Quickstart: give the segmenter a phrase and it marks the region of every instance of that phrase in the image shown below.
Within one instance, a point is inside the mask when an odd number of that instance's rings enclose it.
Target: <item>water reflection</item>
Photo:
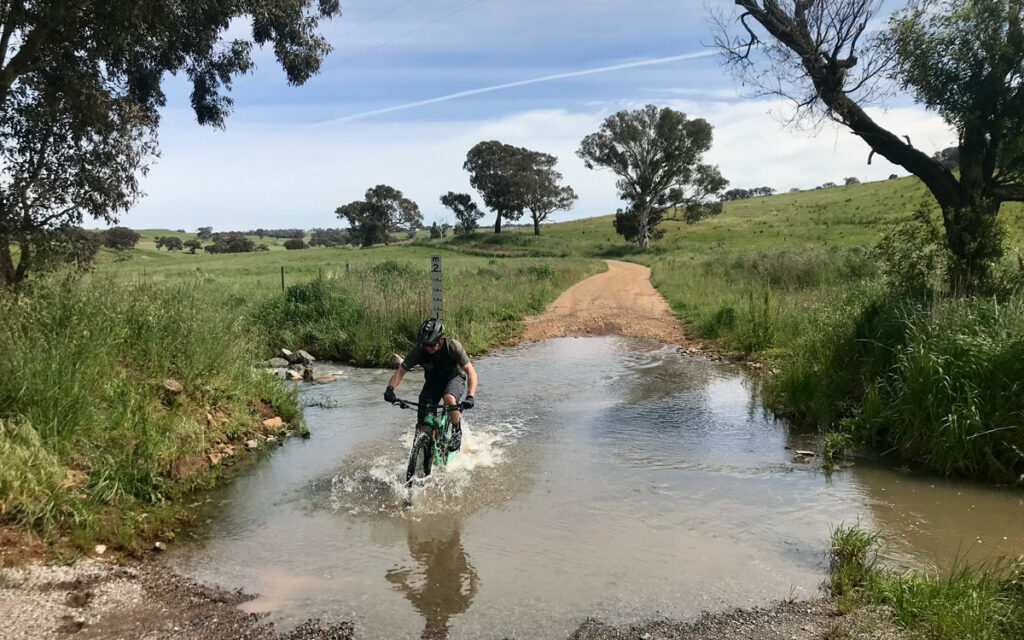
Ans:
[[[410,554],[416,565],[398,567],[388,570],[385,576],[388,582],[409,601],[424,619],[424,628],[421,634],[422,640],[440,640],[448,637],[450,619],[468,610],[478,590],[479,580],[477,573],[462,545],[458,523],[436,521],[431,523],[409,522],[407,541]]]

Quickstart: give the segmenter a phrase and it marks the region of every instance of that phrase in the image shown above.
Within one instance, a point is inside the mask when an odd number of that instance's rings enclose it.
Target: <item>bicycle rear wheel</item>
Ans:
[[[428,476],[431,470],[432,456],[432,442],[428,433],[420,433],[415,437],[407,469],[406,480],[407,485],[415,478],[422,478]]]

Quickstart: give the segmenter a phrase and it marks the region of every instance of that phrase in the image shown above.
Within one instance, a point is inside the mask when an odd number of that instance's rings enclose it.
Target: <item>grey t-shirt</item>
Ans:
[[[409,371],[418,364],[424,369],[425,377],[428,382],[434,382],[451,379],[460,374],[460,367],[469,364],[470,360],[463,346],[457,340],[445,336],[440,348],[433,354],[429,353],[419,344],[415,345],[408,353],[401,365],[404,370]]]

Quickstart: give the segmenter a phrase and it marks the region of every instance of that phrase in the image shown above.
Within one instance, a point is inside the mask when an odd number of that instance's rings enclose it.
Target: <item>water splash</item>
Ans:
[[[463,444],[461,452],[444,468],[433,470],[430,476],[407,487],[405,477],[413,437],[410,430],[386,445],[386,451],[356,454],[345,461],[341,469],[331,478],[329,500],[331,511],[354,515],[382,515],[414,519],[427,515],[464,511],[479,500],[464,500],[472,487],[472,494],[485,493],[494,474],[500,472],[509,452],[525,431],[529,417],[520,417],[500,423],[475,427],[463,419]]]

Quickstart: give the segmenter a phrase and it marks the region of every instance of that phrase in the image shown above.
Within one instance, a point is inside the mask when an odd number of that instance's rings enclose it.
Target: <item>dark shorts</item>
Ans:
[[[454,397],[457,403],[462,402],[467,394],[467,379],[464,372],[450,379],[438,381],[426,381],[419,396],[419,404],[441,404],[443,395],[450,394]],[[418,424],[422,423],[427,411],[421,407],[418,413]]]
[[[465,374],[460,374],[448,380],[434,381],[427,381],[424,385],[419,397],[420,403],[433,404],[439,404],[444,394],[450,394],[455,398],[456,402],[460,402],[465,399],[467,392],[467,379]]]

